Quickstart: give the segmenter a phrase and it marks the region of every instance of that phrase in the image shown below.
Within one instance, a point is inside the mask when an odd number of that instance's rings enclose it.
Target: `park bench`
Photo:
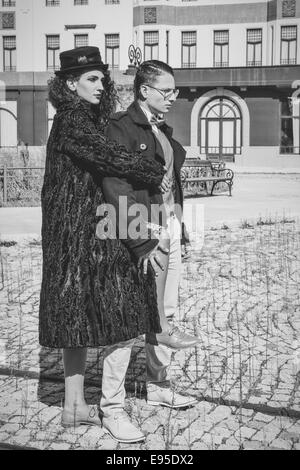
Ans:
[[[229,196],[232,195],[233,180],[234,174],[232,170],[226,167],[225,162],[221,161],[215,162],[198,158],[187,158],[181,171],[182,182],[185,193],[191,191],[196,194],[199,193],[199,189],[204,189],[207,195],[214,195],[214,191],[220,183],[225,183],[229,191]]]

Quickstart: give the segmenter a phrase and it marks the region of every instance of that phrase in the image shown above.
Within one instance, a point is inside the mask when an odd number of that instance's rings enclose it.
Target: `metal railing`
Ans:
[[[255,67],[262,66],[262,61],[256,61],[248,60],[247,63],[247,67]]]
[[[241,147],[239,146],[226,146],[222,147],[218,146],[200,146],[200,152],[201,154],[214,155],[219,155],[221,159],[223,154],[224,155],[236,155],[236,154],[240,155],[241,153]]]
[[[219,67],[225,67],[225,68],[229,66],[229,62],[227,61],[215,61],[214,63],[214,67],[218,68]]]
[[[280,64],[283,65],[296,65],[296,58],[291,58],[287,59],[281,59]]]
[[[0,195],[1,193],[4,206],[11,199],[15,200],[28,199],[35,197],[37,198],[40,193],[42,187],[43,177],[45,169],[44,167],[9,167],[6,165],[0,168]]]
[[[300,153],[300,147],[290,146],[281,146],[280,149],[280,154],[281,154],[299,155]]]

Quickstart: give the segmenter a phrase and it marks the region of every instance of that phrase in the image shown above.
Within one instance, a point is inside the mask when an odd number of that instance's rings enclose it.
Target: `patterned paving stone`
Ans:
[[[246,450],[263,450],[264,448],[263,444],[259,442],[250,440],[243,443],[243,448]]]
[[[289,450],[291,449],[293,444],[292,443],[282,439],[275,439],[272,443],[272,447],[275,447],[284,450]]]
[[[191,450],[196,450],[194,451],[201,450],[211,450],[211,448],[203,442],[193,442],[191,446]]]
[[[68,450],[70,446],[68,442],[58,442],[54,443],[51,443],[49,447],[47,448],[50,450]]]
[[[295,432],[291,432],[284,430],[280,433],[279,438],[285,441],[291,442],[294,443],[300,443],[300,434]]]
[[[210,413],[209,414],[209,419],[213,421],[215,423],[217,423],[224,420],[231,415],[231,410],[229,407],[223,406],[219,406]]]
[[[189,333],[197,332],[202,340],[200,346],[190,351],[181,351],[173,355],[171,373],[176,387],[197,397],[199,401],[190,415],[186,412],[175,412],[147,406],[145,399],[145,357],[142,338],[137,339],[126,379],[128,394],[126,408],[147,433],[147,442],[131,448],[165,449],[200,448],[206,449],[255,448],[298,448],[297,438],[300,434],[299,337],[300,226],[298,222],[287,224],[277,223],[271,226],[256,226],[251,231],[234,227],[229,230],[207,231],[202,251],[192,250],[191,257],[183,266],[180,296],[179,320],[174,321]],[[91,448],[116,449],[117,445],[103,430],[84,427],[66,431],[60,427],[60,415],[63,403],[64,387],[61,352],[38,347],[38,309],[41,274],[41,246],[20,241],[15,247],[1,248],[0,257],[0,344],[0,442],[37,447],[42,449],[59,447],[77,449]],[[103,348],[88,352],[86,383],[86,396],[89,404],[99,403]]]
[[[11,435],[10,432],[2,430],[0,430],[0,442],[5,442],[10,436]]]
[[[264,442],[268,441],[273,442],[280,433],[280,429],[279,425],[277,426],[272,426],[268,425],[263,428],[263,429],[259,431],[254,435],[253,440],[264,441]]]
[[[234,437],[232,436],[228,439],[227,439],[225,444],[223,444],[229,447],[229,448],[233,448],[238,449],[240,448],[242,443],[237,439]]]
[[[250,439],[252,438],[255,433],[256,435],[256,431],[255,429],[243,426],[236,431],[235,435],[239,438],[244,440],[245,439]]]
[[[237,450],[239,449],[239,445],[238,444],[236,445],[221,444],[218,448],[218,450],[232,451]]]
[[[263,423],[268,423],[274,420],[274,416],[267,415],[262,413],[256,413],[255,416],[255,420],[265,422]]]

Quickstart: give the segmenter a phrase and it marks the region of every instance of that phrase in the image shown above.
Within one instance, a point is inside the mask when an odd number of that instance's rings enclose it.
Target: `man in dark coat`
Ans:
[[[140,66],[135,77],[134,90],[136,99],[125,112],[118,113],[113,116],[107,129],[107,136],[118,143],[125,146],[128,151],[142,151],[145,157],[162,162],[166,170],[166,174],[159,191],[155,186],[129,181],[127,177],[104,177],[103,182],[103,189],[106,201],[116,210],[117,233],[139,264],[143,265],[144,275],[149,272],[148,263],[155,269],[159,312],[162,334],[147,334],[146,343],[147,386],[148,403],[176,408],[185,407],[194,404],[195,400],[177,393],[171,388],[168,373],[171,355],[171,351],[195,346],[200,341],[198,337],[188,335],[169,323],[167,317],[175,314],[177,306],[181,259],[181,219],[183,204],[183,193],[181,185],[180,171],[185,158],[185,150],[172,136],[172,129],[159,117],[157,113],[167,113],[179,93],[175,88],[174,71],[165,63],[158,61],[147,61]],[[120,370],[119,385],[105,391],[101,400],[101,409],[108,415],[123,407],[124,391],[122,386],[124,379]],[[126,347],[114,348],[111,352],[111,362],[118,360],[124,364],[129,362],[132,343],[127,342]],[[114,428],[110,421],[105,420],[104,425],[108,428]],[[131,229],[137,225],[136,234]]]

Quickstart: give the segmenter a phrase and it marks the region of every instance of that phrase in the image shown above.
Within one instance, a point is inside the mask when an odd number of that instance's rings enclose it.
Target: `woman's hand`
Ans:
[[[169,190],[171,186],[171,182],[170,178],[165,175],[164,176],[161,185],[160,184],[159,188],[163,194]]]

